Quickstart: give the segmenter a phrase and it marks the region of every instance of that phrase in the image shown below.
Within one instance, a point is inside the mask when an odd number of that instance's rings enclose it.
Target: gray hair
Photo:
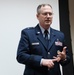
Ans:
[[[49,4],[40,4],[39,6],[38,4],[37,11],[38,15],[40,13],[40,9],[41,7],[50,6],[51,8],[53,7]]]

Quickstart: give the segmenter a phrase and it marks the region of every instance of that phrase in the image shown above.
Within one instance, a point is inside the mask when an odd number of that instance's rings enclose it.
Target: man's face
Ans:
[[[52,22],[53,15],[53,11],[51,7],[49,6],[43,6],[45,7],[42,6],[40,10],[40,12],[41,13],[37,14],[37,19],[38,19],[40,24],[44,29],[48,29],[50,26]]]

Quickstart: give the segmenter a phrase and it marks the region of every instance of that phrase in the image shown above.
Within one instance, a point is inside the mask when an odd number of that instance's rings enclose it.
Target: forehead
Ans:
[[[52,8],[51,7],[46,5],[47,6],[42,6],[40,10],[42,12],[53,12]]]

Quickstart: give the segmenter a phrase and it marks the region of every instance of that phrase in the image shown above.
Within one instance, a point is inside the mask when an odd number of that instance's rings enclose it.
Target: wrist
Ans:
[[[43,60],[45,59],[42,58],[40,63],[41,67],[43,64]]]
[[[64,61],[68,60],[66,58],[66,54],[65,57],[64,56],[63,61]]]

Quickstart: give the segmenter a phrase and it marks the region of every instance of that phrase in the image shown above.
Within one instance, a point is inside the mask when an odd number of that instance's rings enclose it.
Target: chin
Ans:
[[[46,24],[45,28],[46,27],[47,30],[50,26],[50,24]]]
[[[50,26],[50,23],[47,23],[44,25],[49,26]]]
[[[47,22],[49,23],[44,23],[47,25],[51,25],[52,22]]]

